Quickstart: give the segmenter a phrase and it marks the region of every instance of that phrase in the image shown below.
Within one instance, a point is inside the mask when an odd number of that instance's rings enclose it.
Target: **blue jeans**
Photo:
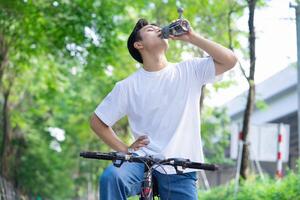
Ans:
[[[124,162],[120,168],[113,166],[113,164],[109,165],[104,171],[100,177],[100,200],[124,200],[128,197],[140,194],[141,190],[142,182],[144,174],[144,163],[134,163]],[[197,200],[197,188],[196,183],[197,177],[196,172],[192,172],[181,174],[172,174],[166,175],[154,170],[152,175],[157,179],[158,185],[158,189],[160,196],[161,200]]]

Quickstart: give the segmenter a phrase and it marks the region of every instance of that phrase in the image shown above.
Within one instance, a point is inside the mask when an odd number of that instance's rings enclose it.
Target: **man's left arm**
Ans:
[[[191,28],[189,32],[181,36],[176,36],[178,37],[171,36],[170,38],[174,40],[180,40],[188,42],[200,48],[206,52],[211,56],[212,56],[215,66],[216,71],[216,75],[219,75],[229,70],[234,67],[237,61],[237,58],[233,52],[233,51],[215,42],[208,40],[196,33]]]

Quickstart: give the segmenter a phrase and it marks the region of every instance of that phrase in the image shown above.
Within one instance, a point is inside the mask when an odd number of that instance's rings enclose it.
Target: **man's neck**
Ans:
[[[153,55],[148,55],[143,57],[143,67],[146,71],[150,71],[150,72],[154,71],[158,71],[164,68],[168,65],[168,62],[165,56],[165,54],[151,54]]]

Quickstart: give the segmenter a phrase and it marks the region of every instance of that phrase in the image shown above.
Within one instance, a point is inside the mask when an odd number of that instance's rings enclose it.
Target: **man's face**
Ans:
[[[168,40],[166,39],[162,39],[161,36],[161,28],[155,25],[149,25],[151,24],[144,26],[139,32],[142,39],[140,42],[141,42],[144,48],[151,51],[159,49],[165,49],[165,51],[168,47]]]

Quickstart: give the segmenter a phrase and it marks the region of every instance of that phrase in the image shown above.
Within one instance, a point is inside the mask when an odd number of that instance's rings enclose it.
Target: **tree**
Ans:
[[[248,39],[249,49],[250,65],[249,72],[249,76],[246,75],[245,70],[241,68],[246,79],[249,85],[249,87],[246,106],[243,119],[242,134],[243,147],[241,165],[240,174],[243,179],[246,179],[248,174],[249,160],[249,149],[247,141],[247,136],[248,136],[251,119],[251,115],[253,111],[255,102],[255,80],[254,82],[255,68],[256,59],[255,50],[255,40],[256,40],[254,23],[255,9],[257,5],[260,7],[264,5],[264,1],[251,0],[247,0],[247,2],[249,13],[248,24],[249,32]]]

